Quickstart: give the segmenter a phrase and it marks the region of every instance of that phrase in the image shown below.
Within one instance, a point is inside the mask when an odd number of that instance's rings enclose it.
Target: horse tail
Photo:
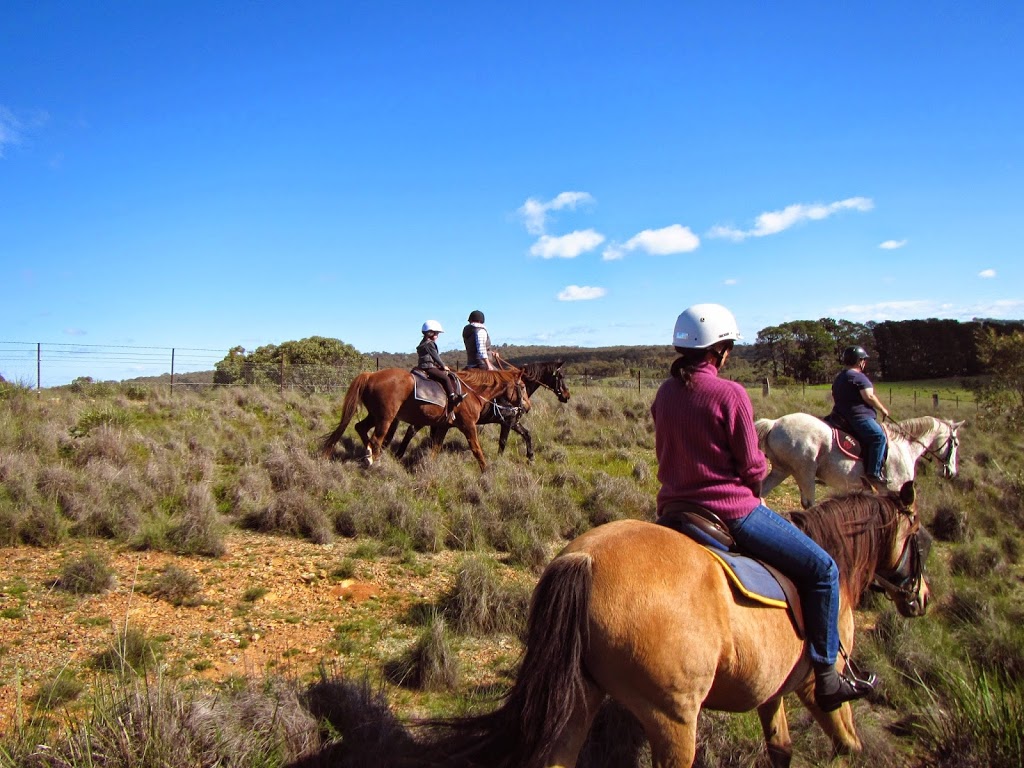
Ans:
[[[372,374],[364,372],[356,376],[350,385],[343,402],[342,416],[338,427],[323,439],[321,446],[321,455],[326,458],[330,458],[334,448],[341,438],[344,432],[355,413],[367,384]]]
[[[548,566],[534,591],[527,626],[526,648],[515,683],[500,707],[491,713],[462,719],[428,722],[423,725],[435,728],[435,739],[426,747],[435,763],[450,766],[494,766],[498,768],[533,768],[545,765],[577,708],[584,705],[586,693],[583,658],[589,640],[588,623],[592,582],[592,559],[587,553],[570,553],[556,558]]]
[[[756,433],[758,438],[758,443],[762,450],[764,449],[766,440],[769,433],[775,425],[777,420],[769,419],[757,419],[754,424]]]

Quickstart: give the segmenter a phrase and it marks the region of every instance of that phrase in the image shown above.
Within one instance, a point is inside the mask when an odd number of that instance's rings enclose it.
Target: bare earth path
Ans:
[[[117,633],[132,626],[158,641],[162,668],[173,677],[219,682],[235,677],[274,673],[305,679],[323,662],[333,671],[358,673],[401,651],[419,632],[401,620],[414,602],[433,599],[450,584],[450,567],[458,556],[450,552],[428,557],[414,566],[392,559],[354,560],[353,578],[339,578],[338,565],[357,546],[350,540],[324,546],[271,535],[235,531],[227,537],[228,554],[216,559],[182,557],[156,552],[126,550],[104,540],[72,541],[55,549],[0,548],[0,732],[6,732],[14,722],[19,693],[25,713],[38,686],[66,668],[87,684],[97,675],[90,662],[95,655],[112,647]],[[101,595],[75,596],[53,587],[65,563],[87,551],[100,552],[118,576],[115,588]],[[143,593],[142,588],[171,563],[197,576],[202,584],[202,604],[180,608]]]

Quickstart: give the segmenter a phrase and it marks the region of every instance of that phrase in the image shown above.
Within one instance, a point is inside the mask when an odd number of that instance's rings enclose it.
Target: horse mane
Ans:
[[[858,491],[829,498],[805,510],[791,513],[794,524],[815,541],[833,557],[839,570],[840,580],[846,584],[855,600],[859,598],[873,578],[880,554],[892,545],[892,539],[897,529],[896,522],[901,506],[895,494],[876,494],[865,491]]]
[[[945,423],[940,420],[929,416],[920,416],[897,422],[895,426],[887,424],[883,425],[888,436],[890,437],[920,439],[933,429],[937,423]]]
[[[464,369],[457,372],[458,376],[471,385],[477,386],[484,385],[493,385],[496,380],[504,382],[512,382],[521,376],[521,370],[496,370],[474,369]]]
[[[524,378],[527,378],[540,381],[544,376],[551,374],[563,365],[563,360],[553,360],[551,361],[531,362],[518,366],[524,373]]]

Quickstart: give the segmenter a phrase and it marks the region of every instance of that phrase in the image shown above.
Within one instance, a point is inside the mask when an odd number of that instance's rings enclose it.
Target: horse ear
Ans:
[[[958,422],[954,422],[953,427],[954,431],[957,430],[965,424],[967,422],[964,420]]]
[[[915,486],[913,481],[907,481],[902,487],[900,491],[900,501],[905,507],[909,507],[913,506],[916,496]]]

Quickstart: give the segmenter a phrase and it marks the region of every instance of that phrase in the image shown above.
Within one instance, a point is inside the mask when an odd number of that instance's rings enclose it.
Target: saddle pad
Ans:
[[[846,432],[841,431],[836,428],[832,429],[833,444],[845,455],[853,459],[860,459],[861,455],[861,446],[854,436]]]
[[[705,547],[708,552],[721,564],[730,581],[737,590],[746,597],[762,604],[783,609],[789,607],[785,593],[779,583],[763,564],[753,559],[731,552]]]
[[[413,369],[412,374],[414,385],[414,398],[417,400],[440,406],[445,407],[447,403],[447,395],[442,385],[417,369]]]

